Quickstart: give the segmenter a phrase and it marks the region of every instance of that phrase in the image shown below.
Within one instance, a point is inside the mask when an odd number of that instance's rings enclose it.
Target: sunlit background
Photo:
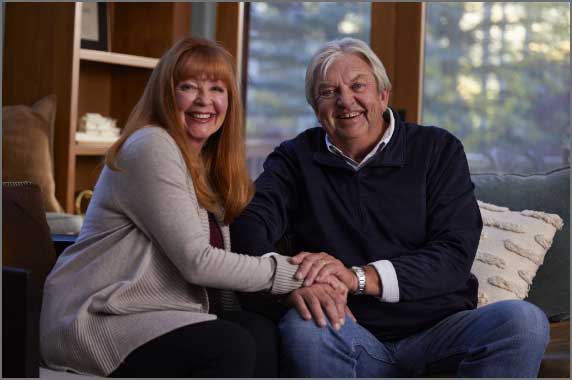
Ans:
[[[305,70],[311,56],[322,44],[330,40],[346,36],[358,38],[369,43],[371,11],[371,3],[302,3],[250,3],[250,26],[247,89],[247,124],[249,167],[254,178],[260,173],[263,160],[279,142],[293,137],[303,130],[317,125],[316,119],[310,106],[306,102],[304,92]]]
[[[463,142],[468,155],[472,172],[532,172],[545,171],[568,164],[570,153],[570,4],[566,3],[431,3],[427,5],[423,108],[422,123],[438,125],[455,133]]]
[[[570,150],[570,3],[444,3],[426,4],[424,75],[422,106],[422,123],[447,128],[462,140],[473,172],[539,172],[569,164]],[[247,131],[251,174],[255,177],[260,173],[262,161],[279,142],[293,137],[303,130],[317,125],[315,117],[304,96],[304,75],[309,58],[321,44],[332,39],[350,36],[369,42],[371,15],[371,3],[280,3],[251,3],[247,89]]]

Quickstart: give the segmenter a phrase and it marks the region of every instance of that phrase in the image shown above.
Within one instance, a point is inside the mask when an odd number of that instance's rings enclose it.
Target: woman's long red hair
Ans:
[[[105,163],[113,170],[120,170],[115,162],[122,146],[129,136],[139,129],[151,125],[159,126],[168,131],[180,149],[192,178],[199,205],[223,218],[224,223],[229,224],[236,218],[252,198],[255,191],[246,166],[243,109],[236,77],[236,69],[231,55],[216,43],[203,39],[189,37],[178,42],[166,52],[153,71],[142,96],[131,113],[119,139],[110,148],[106,156]],[[175,87],[180,81],[204,76],[210,80],[221,80],[228,88],[228,110],[223,124],[219,130],[208,139],[200,152],[194,152],[190,148],[184,126],[177,116],[178,112],[175,99]]]

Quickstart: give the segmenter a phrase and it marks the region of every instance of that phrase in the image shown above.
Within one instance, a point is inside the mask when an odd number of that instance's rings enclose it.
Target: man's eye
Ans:
[[[363,83],[356,83],[352,84],[353,91],[354,90],[360,90],[364,88],[365,88],[366,85]]]
[[[319,93],[321,97],[323,97],[327,98],[333,96],[335,92],[334,89],[329,88],[327,89],[321,89]]]

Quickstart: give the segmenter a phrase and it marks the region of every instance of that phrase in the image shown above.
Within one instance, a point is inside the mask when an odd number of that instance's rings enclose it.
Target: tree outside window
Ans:
[[[281,142],[294,137],[303,130],[317,126],[316,116],[305,100],[304,86],[305,70],[310,58],[323,43],[336,38],[353,37],[369,42],[371,11],[371,3],[301,2],[252,2],[250,6],[250,23],[247,86],[247,139],[249,166],[253,179],[261,172],[263,159]]]
[[[440,126],[451,131],[463,141],[472,172],[539,172],[569,164],[570,150],[570,3],[427,3],[422,116],[423,124]],[[371,3],[261,2],[250,4],[250,23],[247,86],[247,128],[249,165],[254,179],[260,173],[263,161],[277,144],[317,124],[313,111],[306,103],[304,95],[305,70],[310,57],[322,43],[349,35],[369,42],[371,11]]]
[[[516,3],[498,2],[493,3],[431,3],[427,5],[423,107],[422,123],[440,126],[451,131],[463,141],[472,172],[540,172],[570,164],[570,3]]]

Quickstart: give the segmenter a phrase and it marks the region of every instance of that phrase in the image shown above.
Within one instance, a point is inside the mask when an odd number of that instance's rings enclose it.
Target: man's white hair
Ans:
[[[331,41],[326,43],[313,55],[307,68],[305,80],[305,93],[307,101],[316,112],[317,108],[317,83],[326,76],[328,70],[333,62],[345,54],[353,54],[363,59],[371,68],[377,84],[378,91],[391,90],[391,85],[384,66],[382,62],[366,43],[360,40],[353,38],[344,38]]]

